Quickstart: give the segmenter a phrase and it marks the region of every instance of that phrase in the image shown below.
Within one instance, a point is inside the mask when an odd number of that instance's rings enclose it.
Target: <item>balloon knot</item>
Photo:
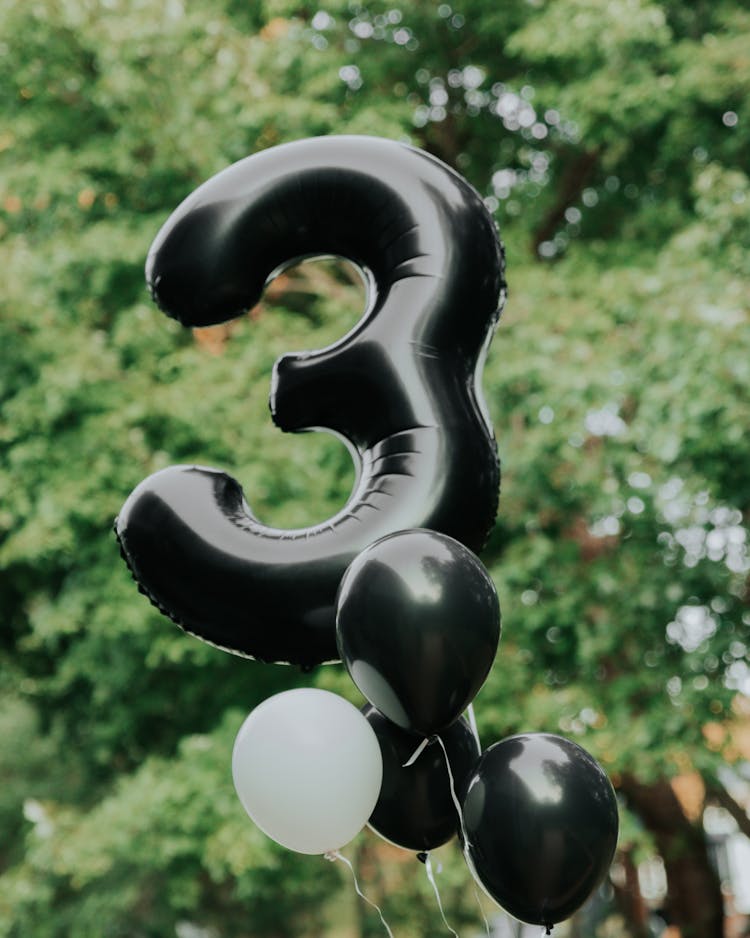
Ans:
[[[303,674],[307,674],[313,671],[315,666],[312,664],[307,663],[300,665],[300,669]]]
[[[331,862],[335,862],[338,858],[335,851],[328,851],[323,855],[326,860]]]
[[[545,934],[547,935],[551,935],[553,927],[553,925],[549,923],[545,923],[545,930],[546,928]]]
[[[416,858],[422,863],[426,863],[426,862],[428,858],[428,853],[423,851],[418,853],[417,852]]]

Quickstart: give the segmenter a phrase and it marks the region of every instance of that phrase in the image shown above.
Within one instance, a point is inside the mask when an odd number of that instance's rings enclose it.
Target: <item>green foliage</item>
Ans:
[[[613,771],[637,770],[642,778],[685,769],[685,759],[705,758],[701,727],[728,711],[745,658],[749,624],[745,596],[748,559],[742,522],[746,508],[747,420],[747,315],[733,315],[732,295],[739,299],[741,283],[701,261],[688,283],[672,252],[666,251],[646,269],[601,271],[575,256],[535,283],[522,281],[516,286],[535,313],[512,307],[487,369],[502,452],[505,456],[505,491],[493,545],[493,572],[505,604],[505,633],[492,682],[485,690],[489,727],[500,736],[519,728],[553,728],[580,738]],[[571,296],[573,277],[586,284],[585,294]],[[568,296],[560,303],[562,283]]]
[[[285,919],[284,934],[315,934],[324,899],[338,882],[335,874],[320,858],[314,879],[305,868],[310,860],[277,847],[248,822],[234,793],[226,757],[244,715],[233,710],[213,734],[185,736],[174,759],[148,758],[136,772],[115,784],[111,792],[85,815],[49,802],[39,805],[35,831],[29,833],[25,859],[6,878],[7,886],[0,901],[0,928],[4,934],[37,934],[41,936],[102,935],[102,921],[106,922],[107,934],[159,936],[169,932],[175,921],[190,920],[199,907],[203,925],[221,924],[222,935],[246,936],[245,907],[253,909],[253,934],[280,934],[279,918]],[[289,905],[280,916],[278,882],[286,882]],[[49,920],[44,913],[51,894],[55,896],[56,916]],[[40,894],[33,886],[40,877],[49,887]]]
[[[117,554],[111,524],[126,495],[149,472],[178,461],[220,465],[239,477],[258,516],[281,527],[303,526],[329,517],[344,503],[354,472],[342,443],[318,433],[286,438],[270,425],[266,406],[272,362],[283,352],[322,346],[346,332],[362,309],[363,297],[341,269],[314,265],[220,338],[221,355],[165,318],[147,301],[142,270],[149,244],[167,215],[201,180],[256,149],[314,134],[365,133],[409,140],[447,160],[470,178],[499,218],[508,249],[510,301],[486,368],[485,391],[496,425],[504,471],[500,516],[484,557],[498,585],[505,620],[500,654],[476,707],[484,742],[521,730],[559,731],[583,742],[616,778],[626,770],[643,781],[692,769],[713,770],[723,756],[703,740],[706,723],[730,721],[738,693],[748,693],[748,501],[750,358],[748,320],[750,19],[742,4],[583,0],[395,4],[357,0],[142,4],[3,0],[0,75],[6,121],[0,133],[0,347],[0,674],[0,936],[166,935],[190,921],[228,936],[333,933],[352,902],[345,871],[277,849],[243,818],[228,780],[232,738],[245,712],[273,692],[311,680],[359,701],[342,669],[324,668],[312,677],[231,657],[180,633],[139,596]],[[369,834],[355,846],[362,880],[405,934],[438,931],[434,898],[416,863],[402,864]],[[459,852],[447,849],[442,884],[451,922],[476,924],[477,914]],[[650,850],[648,833],[630,817],[622,841]]]

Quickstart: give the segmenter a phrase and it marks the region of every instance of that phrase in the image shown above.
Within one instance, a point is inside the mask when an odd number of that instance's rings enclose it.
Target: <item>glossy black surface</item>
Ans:
[[[273,420],[285,432],[327,426],[352,442],[360,464],[356,488],[339,514],[314,527],[286,532],[260,524],[245,501],[240,484],[220,469],[177,465],[150,476],[129,496],[115,524],[122,553],[141,590],[168,616],[188,631],[227,650],[264,660],[310,665],[335,658],[334,601],[341,574],[361,549],[389,532],[420,526],[443,531],[479,551],[493,522],[498,501],[499,469],[494,439],[479,388],[479,370],[504,297],[502,257],[493,222],[478,194],[456,173],[431,156],[396,142],[366,137],[322,137],[290,143],[250,156],[208,180],[179,206],[156,237],[147,261],[147,281],[158,306],[187,326],[201,326],[235,317],[256,304],[266,283],[286,265],[306,256],[330,254],[348,258],[365,270],[370,284],[368,310],[349,334],[323,350],[281,356],[274,367],[270,403]]]
[[[369,702],[400,728],[427,736],[442,730],[461,715],[481,687],[492,665],[499,640],[500,614],[498,599],[491,578],[478,558],[456,540],[436,532],[418,529],[389,535],[364,550],[346,571],[341,583],[337,607],[336,630],[339,652],[352,679]]]
[[[480,884],[511,915],[530,924],[551,925],[569,917],[588,897],[607,872],[614,853],[618,832],[617,802],[609,779],[594,759],[580,746],[562,737],[546,734],[525,734],[504,739],[485,750],[471,777],[463,804],[463,815],[468,847],[467,857]]]
[[[459,822],[456,809],[451,795],[449,777],[442,748],[436,739],[430,742],[412,765],[405,766],[423,739],[398,728],[370,705],[362,710],[378,739],[383,759],[383,779],[379,798],[368,825],[385,839],[408,850],[427,851],[446,843],[458,832]],[[462,717],[441,734],[448,756],[458,798],[463,796],[469,776],[480,755],[479,746],[467,721]]]

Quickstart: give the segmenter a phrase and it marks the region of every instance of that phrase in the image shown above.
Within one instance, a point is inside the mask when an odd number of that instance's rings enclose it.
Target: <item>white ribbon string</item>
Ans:
[[[424,750],[431,740],[426,736],[420,743],[407,761],[401,767],[409,767],[414,764],[414,763]]]
[[[492,938],[491,934],[490,925],[485,912],[484,908],[482,904],[480,895],[474,883],[473,885],[473,890],[477,904],[479,908],[485,927],[487,938]]]
[[[441,737],[437,735],[437,739],[442,749],[447,772],[452,800],[458,816],[463,844],[463,851],[464,857],[472,877],[476,880],[476,875],[473,863],[469,853],[469,841],[464,822],[463,813],[455,789],[455,782],[446,748],[444,743]],[[484,922],[486,931],[488,938],[492,938],[489,923],[482,907],[475,883],[474,885],[474,891]]]
[[[361,890],[353,866],[349,860],[337,850],[327,852],[324,857],[331,862],[338,860],[344,863],[349,869],[351,873],[356,893],[360,898],[377,911],[381,921],[389,937],[394,938],[391,930],[387,923],[379,906],[365,895]]]
[[[469,703],[466,711],[471,729],[477,743],[478,747],[481,753],[481,743],[480,741],[473,703]]]
[[[436,737],[442,749],[446,766],[450,787],[451,796],[458,816],[464,847],[463,848],[465,857],[468,859],[468,838],[466,832],[461,806],[456,793],[454,779],[445,745],[441,737],[438,734]]]
[[[451,927],[446,918],[437,884],[434,876],[430,857],[428,852],[424,862],[427,877],[433,888],[437,900],[438,906],[443,922],[448,930],[457,938],[459,938],[458,933]]]

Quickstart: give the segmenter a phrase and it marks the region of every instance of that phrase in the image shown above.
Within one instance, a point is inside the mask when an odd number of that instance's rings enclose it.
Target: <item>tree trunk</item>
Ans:
[[[663,779],[651,784],[642,784],[629,774],[622,777],[620,789],[632,808],[652,834],[665,866],[668,888],[666,910],[670,923],[679,927],[682,938],[723,938],[724,924],[723,901],[718,878],[710,862],[702,826],[691,823],[685,815],[677,798],[668,781]]]
[[[618,907],[624,918],[629,931],[630,938],[650,938],[651,933],[648,926],[648,911],[640,891],[637,869],[629,851],[622,850],[619,854],[625,873],[625,883],[620,885],[612,882]]]
[[[579,199],[582,192],[592,175],[597,165],[600,151],[596,150],[584,151],[572,158],[563,171],[557,189],[557,199],[535,230],[532,243],[534,253],[536,254],[542,242],[550,240],[564,220],[566,209]]]

